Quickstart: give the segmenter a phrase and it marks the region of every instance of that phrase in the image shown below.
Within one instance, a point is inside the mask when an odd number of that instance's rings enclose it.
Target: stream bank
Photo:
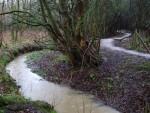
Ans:
[[[28,56],[28,60],[27,62],[29,67],[35,72],[39,74],[47,80],[48,80],[55,83],[69,86],[74,89],[80,90],[94,95],[105,102],[105,104],[109,105],[115,108],[123,113],[149,113],[150,109],[149,94],[150,96],[149,89],[149,82],[150,78],[149,77],[150,73],[149,68],[150,64],[150,60],[145,58],[141,56],[137,56],[133,54],[129,54],[121,51],[111,50],[112,49],[102,47],[101,52],[104,60],[102,64],[102,65],[97,68],[84,68],[81,72],[80,68],[72,68],[70,64],[68,64],[66,57],[62,56],[62,54],[58,52],[54,51],[44,52],[46,53],[35,52]],[[34,57],[38,54],[40,54],[38,58]]]
[[[6,73],[5,68],[6,65],[17,56],[21,54],[21,53],[25,53],[31,51],[40,50],[44,48],[34,45],[27,45],[25,46],[21,46],[21,48],[10,48],[12,49],[6,48],[1,48],[0,51],[0,113],[35,113],[54,113],[53,107],[52,106],[47,104],[48,103],[38,102],[33,102],[29,100],[22,97],[18,91],[18,89],[19,87],[15,85],[15,81]]]
[[[118,111],[110,107],[105,105],[99,100],[98,100],[93,96],[80,91],[74,90],[66,86],[62,85],[58,85],[54,83],[44,80],[43,78],[36,74],[30,71],[32,70],[26,66],[28,65],[25,63],[26,59],[26,55],[21,55],[23,56],[20,56],[8,64],[6,68],[7,71],[14,80],[16,80],[16,84],[20,87],[20,92],[25,98],[29,98],[34,101],[43,101],[50,104],[51,105],[53,105],[56,112],[61,113],[77,113],[75,112],[82,113],[119,113]]]

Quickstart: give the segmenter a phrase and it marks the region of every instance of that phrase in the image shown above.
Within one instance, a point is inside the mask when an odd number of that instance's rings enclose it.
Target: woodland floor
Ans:
[[[15,81],[6,73],[5,68],[6,65],[17,56],[21,54],[21,53],[25,53],[31,51],[40,50],[39,45],[33,44],[33,43],[36,38],[36,37],[40,37],[40,38],[36,40],[40,41],[38,40],[45,35],[45,33],[36,31],[32,31],[28,30],[23,32],[22,33],[21,37],[20,35],[18,41],[14,42],[11,39],[11,32],[8,31],[8,32],[3,33],[4,38],[4,42],[3,42],[5,46],[1,48],[0,49],[0,113],[55,113],[52,106],[42,102],[32,102],[29,100],[28,100],[21,96],[20,95],[18,91],[18,87],[15,85]]]
[[[102,49],[101,52],[104,60],[103,62],[99,67],[95,68],[85,68],[81,70],[81,67],[73,68],[67,62],[65,58],[61,53],[52,51],[47,52],[43,53],[44,52],[39,52],[33,53],[28,57],[29,59],[27,62],[29,67],[33,69],[34,72],[36,72],[41,75],[47,80],[60,84],[64,84],[69,86],[75,89],[87,92],[93,94],[97,97],[105,102],[105,104],[109,105],[115,108],[123,113],[149,113],[150,111],[150,91],[149,93],[150,85],[150,60],[144,59],[145,58],[130,55],[121,52],[108,50],[109,49]],[[39,56],[36,59],[35,56]]]

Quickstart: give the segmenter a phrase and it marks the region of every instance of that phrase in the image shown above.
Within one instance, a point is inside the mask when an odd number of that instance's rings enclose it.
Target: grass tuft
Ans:
[[[150,69],[150,62],[146,62],[140,65],[137,65],[136,68],[137,70],[144,71],[148,71],[149,73]]]

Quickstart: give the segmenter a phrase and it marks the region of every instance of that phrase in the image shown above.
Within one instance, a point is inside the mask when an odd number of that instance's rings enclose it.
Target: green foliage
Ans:
[[[150,105],[147,101],[147,103],[145,103],[144,113],[149,113],[150,111]]]
[[[8,94],[12,93],[11,94],[17,93],[17,88],[13,81],[10,77],[6,72],[5,67],[9,62],[10,61],[12,56],[11,56],[9,52],[4,49],[1,49],[0,62],[0,84],[3,84],[4,85],[4,89],[3,93],[10,93]]]
[[[129,46],[131,47],[129,48],[140,51],[145,51],[149,53],[150,51],[150,39],[148,35],[148,37],[143,34],[145,33],[135,31],[131,39],[130,44]]]
[[[137,37],[137,32],[135,32],[132,37],[130,44],[130,48],[133,49],[139,49],[141,44],[139,43],[141,43],[138,36]]]
[[[4,87],[4,91],[1,92],[0,99],[0,113],[5,113],[6,106],[11,105],[19,105],[19,106],[21,105],[30,104],[34,107],[36,108],[43,113],[56,113],[53,109],[53,107],[45,103],[41,102],[31,102],[31,101],[24,98],[19,95],[18,94],[18,89],[11,77],[6,73],[5,68],[5,67],[14,57],[15,56],[19,54],[19,52],[17,48],[13,48],[15,49],[11,51],[9,51],[3,48],[1,48],[0,63],[0,84],[3,89]],[[38,58],[40,56],[39,54]]]
[[[7,64],[10,60],[9,53],[5,51],[4,53],[3,51],[0,59],[0,68],[1,68]]]
[[[101,36],[105,35],[111,31],[112,30],[110,30],[112,26],[111,26],[112,24],[114,12],[113,11],[113,4],[111,0],[91,0],[89,4],[90,5],[87,11],[86,10],[86,14],[84,18],[84,24],[83,24],[85,29],[90,33],[95,36]]]
[[[34,61],[41,59],[43,55],[47,53],[48,51],[49,50],[45,50],[41,51],[37,51],[33,52],[32,53],[27,55],[27,60]]]
[[[146,62],[140,65],[136,66],[136,69],[144,71],[148,71],[149,73],[150,69],[150,62]]]
[[[29,104],[37,109],[43,113],[56,113],[53,109],[53,107],[46,103],[38,101],[32,102],[31,101],[24,98],[20,96],[14,95],[2,95],[4,96],[0,96],[0,113],[4,113],[5,107],[9,105],[25,105]]]
[[[41,26],[45,28],[48,32],[51,38],[53,39],[59,50],[68,56],[73,65],[79,64],[80,65],[83,63],[87,65],[96,65],[101,62],[99,50],[100,46],[99,41],[101,40],[96,37],[102,37],[113,33],[119,29],[128,29],[132,30],[139,29],[145,30],[149,29],[150,25],[150,0],[57,0],[59,1],[53,0],[37,0],[34,2],[31,1],[27,3],[23,0],[21,3],[17,0],[16,2],[12,1],[12,3],[7,3],[11,6],[12,10],[19,10],[19,12],[11,12],[13,19],[12,23],[15,22],[16,30],[17,31],[21,22],[29,26]]]
[[[131,16],[131,27],[139,29],[149,29],[150,25],[150,11],[149,13],[150,7],[150,1],[148,0],[130,0],[130,11],[129,9]]]
[[[94,81],[96,80],[96,76],[95,73],[90,73],[90,78],[93,82]]]
[[[99,35],[105,34],[105,35],[112,31],[114,31],[118,29],[128,29],[133,30],[137,29],[146,30],[150,28],[150,1],[148,0],[91,0],[90,3],[90,5],[87,11],[87,17],[89,18],[85,18],[84,22],[88,24],[86,26],[86,24],[84,25],[86,29],[89,28],[88,26],[95,30],[96,29],[99,31],[95,34],[99,33]]]
[[[13,95],[2,95],[4,96],[0,96],[0,107],[7,106],[7,105],[16,104],[16,103],[19,104],[24,104],[28,101],[23,98],[24,97]]]
[[[60,55],[55,58],[55,60],[56,64],[58,62],[64,62],[68,63],[69,62],[69,58],[65,55],[62,54]]]
[[[84,29],[88,29],[88,31],[92,30],[94,30],[90,32],[96,32],[96,34],[103,33],[107,33],[107,31],[126,28],[127,29],[133,29],[131,30],[140,29],[149,29],[150,25],[150,1],[148,0],[89,0],[83,1],[85,17],[79,20],[83,22],[77,22],[75,15],[78,15],[78,10],[76,10],[76,8],[81,9],[82,7],[76,5],[81,1],[77,0],[72,0],[74,1],[66,0],[57,0],[60,2],[58,2],[54,0],[46,0],[47,5],[48,7],[44,10],[48,9],[47,8],[51,10],[51,17],[49,14],[49,21],[52,26],[50,27],[58,27],[59,23],[55,23],[57,20],[61,24],[60,28],[63,27],[63,21],[69,20],[69,25],[67,29],[65,27],[66,39],[68,34],[69,35],[72,30],[75,31],[76,27],[78,23],[84,24]],[[11,8],[8,10],[22,10],[20,11],[25,12],[27,11],[32,13],[19,13],[17,12],[12,14],[13,19],[11,23],[9,24],[14,27],[13,28],[17,30],[21,28],[25,24],[28,26],[32,25],[43,26],[47,28],[47,26],[44,26],[46,21],[42,17],[41,13],[45,13],[47,17],[48,12],[46,11],[42,11],[39,0],[27,2],[24,0],[21,2],[17,1],[12,3],[12,1],[8,2],[6,6]],[[60,14],[62,18],[61,22],[57,17],[60,16]],[[54,22],[53,24],[52,21]]]

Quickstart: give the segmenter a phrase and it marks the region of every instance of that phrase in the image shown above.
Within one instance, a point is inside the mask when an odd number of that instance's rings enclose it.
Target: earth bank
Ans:
[[[102,49],[101,52],[102,52],[104,61],[103,61],[102,65],[96,68],[89,68],[91,67],[83,68],[79,67],[73,68],[69,63],[67,57],[61,54],[60,52],[56,51],[45,51],[35,52],[31,53],[28,57],[28,61],[27,62],[29,67],[35,72],[42,76],[47,80],[51,81],[58,84],[64,84],[69,86],[75,89],[87,92],[88,93],[94,94],[94,95],[102,100],[107,104],[111,106],[124,113],[149,113],[150,109],[149,94],[150,96],[149,89],[149,83],[150,77],[149,79],[150,71],[150,60],[142,58],[143,57],[138,57],[115,51],[113,51],[106,49]]]
[[[31,101],[20,96],[19,92],[18,91],[19,86],[17,86],[15,85],[15,81],[11,79],[7,73],[6,74],[5,67],[6,65],[17,56],[21,54],[21,53],[25,53],[31,51],[44,49],[42,47],[30,45],[26,45],[28,46],[22,46],[22,48],[11,48],[13,49],[7,48],[1,48],[0,51],[0,113],[55,113],[52,106],[47,104],[48,103],[38,102],[31,102]]]

